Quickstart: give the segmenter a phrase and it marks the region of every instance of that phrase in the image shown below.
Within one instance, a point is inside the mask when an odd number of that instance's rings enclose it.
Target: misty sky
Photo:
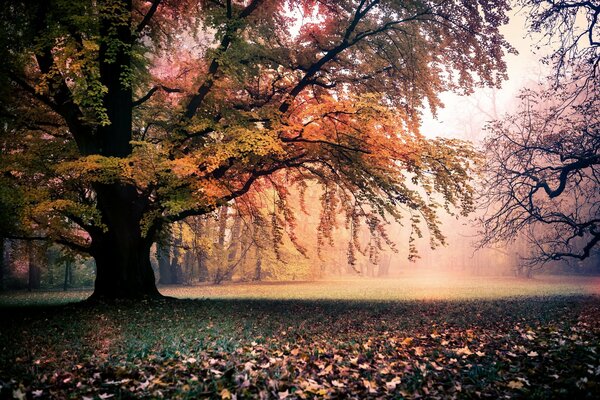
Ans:
[[[481,111],[493,114],[492,98],[493,94],[491,89],[477,89],[473,95],[468,97],[449,93],[442,94],[441,98],[446,107],[439,109],[437,119],[433,119],[430,113],[425,113],[423,120],[422,131],[425,135],[433,137],[437,136],[454,137],[472,140],[481,139],[481,130],[490,117]],[[540,60],[543,49],[534,54],[532,46],[538,43],[536,39],[527,34],[525,15],[527,10],[514,9],[511,13],[510,23],[502,29],[508,41],[520,53],[516,55],[509,54],[505,57],[508,67],[509,80],[504,82],[501,89],[495,91],[497,116],[499,117],[510,110],[511,105],[515,104],[515,98],[520,88],[538,81],[544,76]]]

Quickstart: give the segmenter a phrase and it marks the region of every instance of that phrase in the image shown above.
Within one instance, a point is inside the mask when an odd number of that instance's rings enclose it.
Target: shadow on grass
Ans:
[[[131,383],[137,396],[147,398],[189,398],[206,397],[219,398],[223,387],[246,398],[256,398],[264,391],[276,397],[270,385],[276,381],[280,392],[307,387],[318,381],[335,379],[345,385],[334,388],[327,383],[333,398],[347,398],[352,393],[358,398],[371,398],[374,385],[383,397],[393,397],[388,385],[393,376],[402,376],[398,389],[424,397],[430,396],[430,390],[454,390],[464,398],[497,397],[508,392],[514,397],[534,397],[533,388],[543,388],[539,398],[556,398],[556,393],[574,393],[574,398],[597,398],[597,387],[588,385],[588,372],[581,360],[597,360],[600,296],[525,296],[504,299],[373,301],[369,300],[173,299],[95,303],[80,302],[63,305],[7,306],[0,308],[0,336],[3,340],[0,356],[0,383],[12,378],[7,395],[20,388],[29,395],[35,390],[58,397],[77,392],[88,397],[98,395],[131,396]],[[518,384],[523,377],[532,384],[531,388]],[[243,381],[234,379],[237,373],[244,377]],[[335,369],[326,370],[326,365],[335,364]],[[426,368],[427,380],[421,369]]]

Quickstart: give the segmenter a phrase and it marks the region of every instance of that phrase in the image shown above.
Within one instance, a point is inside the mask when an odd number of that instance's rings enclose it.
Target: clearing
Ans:
[[[476,278],[420,277],[391,280],[366,279],[162,288],[164,294],[191,299],[105,305],[61,304],[86,297],[90,292],[11,293],[0,296],[0,398],[76,398],[80,399],[137,398],[416,398],[600,398],[600,278],[545,277],[532,280],[482,277]]]

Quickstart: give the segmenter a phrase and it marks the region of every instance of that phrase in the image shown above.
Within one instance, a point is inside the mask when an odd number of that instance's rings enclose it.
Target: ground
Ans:
[[[513,278],[403,278],[392,280],[359,279],[279,284],[274,283],[162,288],[163,293],[192,299],[90,306],[71,302],[85,297],[89,292],[15,294],[0,295],[0,381],[2,398],[75,398],[79,399],[136,398],[419,398],[600,398],[600,278],[553,277],[524,280]]]

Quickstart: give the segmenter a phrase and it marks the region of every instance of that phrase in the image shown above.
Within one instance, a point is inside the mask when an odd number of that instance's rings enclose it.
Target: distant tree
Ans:
[[[6,254],[5,250],[6,244],[6,240],[5,238],[0,236],[0,291],[4,290],[5,286],[6,268],[6,260],[5,258]]]
[[[538,267],[551,260],[572,259],[584,260],[597,252],[600,241],[600,86],[598,21],[600,3],[592,1],[523,1],[522,5],[528,7],[531,30],[543,34],[542,43],[559,44],[545,60],[552,65],[554,72],[543,89],[523,91],[520,97],[521,103],[518,111],[490,124],[485,146],[487,160],[483,188],[487,211],[482,221],[484,230],[482,244],[487,245],[500,241],[510,241],[523,236],[530,245],[529,253],[523,257],[524,267]]]
[[[26,194],[23,227],[93,256],[97,267],[94,298],[158,296],[149,256],[151,246],[169,223],[210,212],[245,194],[260,180],[317,181],[326,188],[324,235],[330,234],[335,214],[344,212],[351,223],[368,221],[373,235],[380,231],[377,222],[385,215],[400,219],[404,208],[410,215],[416,236],[423,222],[437,241],[443,241],[437,219],[438,202],[467,214],[473,207],[470,180],[473,152],[460,141],[425,140],[418,132],[421,108],[427,103],[434,111],[441,105],[437,95],[446,89],[467,92],[476,84],[497,85],[505,76],[504,52],[510,49],[497,28],[507,22],[508,1],[470,0],[300,0],[148,1],[134,0],[12,1],[0,8],[0,85],[3,89],[2,116],[3,172]]]
[[[164,285],[173,284],[175,283],[175,273],[172,268],[173,264],[171,260],[171,250],[170,243],[167,241],[171,239],[162,238],[157,244],[157,257],[159,277],[159,283]]]
[[[600,242],[600,102],[597,93],[588,97],[572,99],[572,93],[551,89],[540,92],[527,91],[521,96],[522,104],[519,112],[491,124],[485,145],[488,161],[486,165],[484,183],[487,211],[483,219],[484,235],[484,244],[492,244],[500,240],[513,240],[522,237],[530,243],[530,254],[523,256],[530,265],[539,265],[547,261],[568,258],[586,259],[597,249]]]
[[[40,289],[41,283],[41,276],[40,249],[35,246],[32,241],[26,241],[27,257],[28,275],[27,284],[27,288],[30,292],[34,289]]]

